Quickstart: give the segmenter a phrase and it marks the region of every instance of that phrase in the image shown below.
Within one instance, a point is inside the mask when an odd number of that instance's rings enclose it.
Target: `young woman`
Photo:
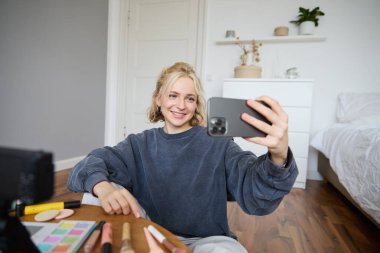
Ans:
[[[269,125],[245,114],[241,116],[244,121],[266,133],[266,137],[254,137],[246,140],[268,147],[268,153],[259,157],[250,152],[244,151],[229,137],[210,137],[203,125],[205,121],[205,103],[200,82],[191,66],[185,63],[179,62],[162,71],[153,94],[149,117],[151,122],[164,121],[164,127],[147,130],[137,134],[130,134],[126,139],[115,146],[96,149],[74,167],[69,177],[68,188],[73,191],[91,192],[98,197],[104,210],[110,214],[127,214],[131,213],[140,218],[143,209],[152,221],[154,221],[177,235],[195,252],[246,252],[229,229],[227,221],[227,201],[237,201],[241,208],[249,214],[262,215],[268,214],[275,210],[284,196],[291,190],[298,172],[293,156],[288,146],[287,115],[276,101],[266,96],[257,98],[267,104],[269,108],[253,100],[248,100],[248,105],[266,117],[273,124]],[[121,185],[122,189],[113,186],[111,182]]]

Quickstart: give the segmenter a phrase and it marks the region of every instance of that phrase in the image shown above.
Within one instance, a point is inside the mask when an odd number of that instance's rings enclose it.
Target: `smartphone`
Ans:
[[[218,97],[213,97],[208,100],[207,105],[207,124],[208,134],[211,136],[219,136],[242,137],[262,137],[266,136],[266,134],[245,122],[241,118],[242,113],[247,113],[252,116],[269,124],[271,124],[265,117],[261,115],[257,112],[247,105],[247,100],[242,99],[238,99]],[[264,102],[263,104],[267,106]]]

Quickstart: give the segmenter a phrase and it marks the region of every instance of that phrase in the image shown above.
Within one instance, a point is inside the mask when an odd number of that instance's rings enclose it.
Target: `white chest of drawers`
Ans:
[[[294,187],[301,188],[305,188],[306,184],[306,180],[308,157],[310,129],[313,85],[313,80],[309,79],[225,79],[223,86],[223,97],[246,99],[250,98],[254,99],[262,95],[267,95],[277,100],[282,106],[287,113],[289,117],[288,127],[289,131],[289,145],[292,151],[299,169],[299,174],[296,180]],[[267,152],[266,148],[246,141],[240,138],[236,138],[236,142],[245,150],[250,150],[258,156]]]

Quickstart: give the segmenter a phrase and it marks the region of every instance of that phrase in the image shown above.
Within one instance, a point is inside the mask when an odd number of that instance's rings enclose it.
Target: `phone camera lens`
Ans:
[[[214,136],[221,135],[225,135],[226,131],[227,133],[226,124],[226,120],[222,117],[214,117],[210,119],[208,127],[208,130],[211,135],[216,135]]]
[[[211,133],[214,134],[218,133],[218,129],[215,125],[213,128],[212,126]]]

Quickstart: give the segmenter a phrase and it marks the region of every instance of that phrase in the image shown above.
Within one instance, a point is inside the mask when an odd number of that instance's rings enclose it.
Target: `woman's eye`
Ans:
[[[192,103],[196,101],[194,97],[188,97],[187,100]]]
[[[174,94],[169,94],[169,99],[174,99],[178,96]]]

